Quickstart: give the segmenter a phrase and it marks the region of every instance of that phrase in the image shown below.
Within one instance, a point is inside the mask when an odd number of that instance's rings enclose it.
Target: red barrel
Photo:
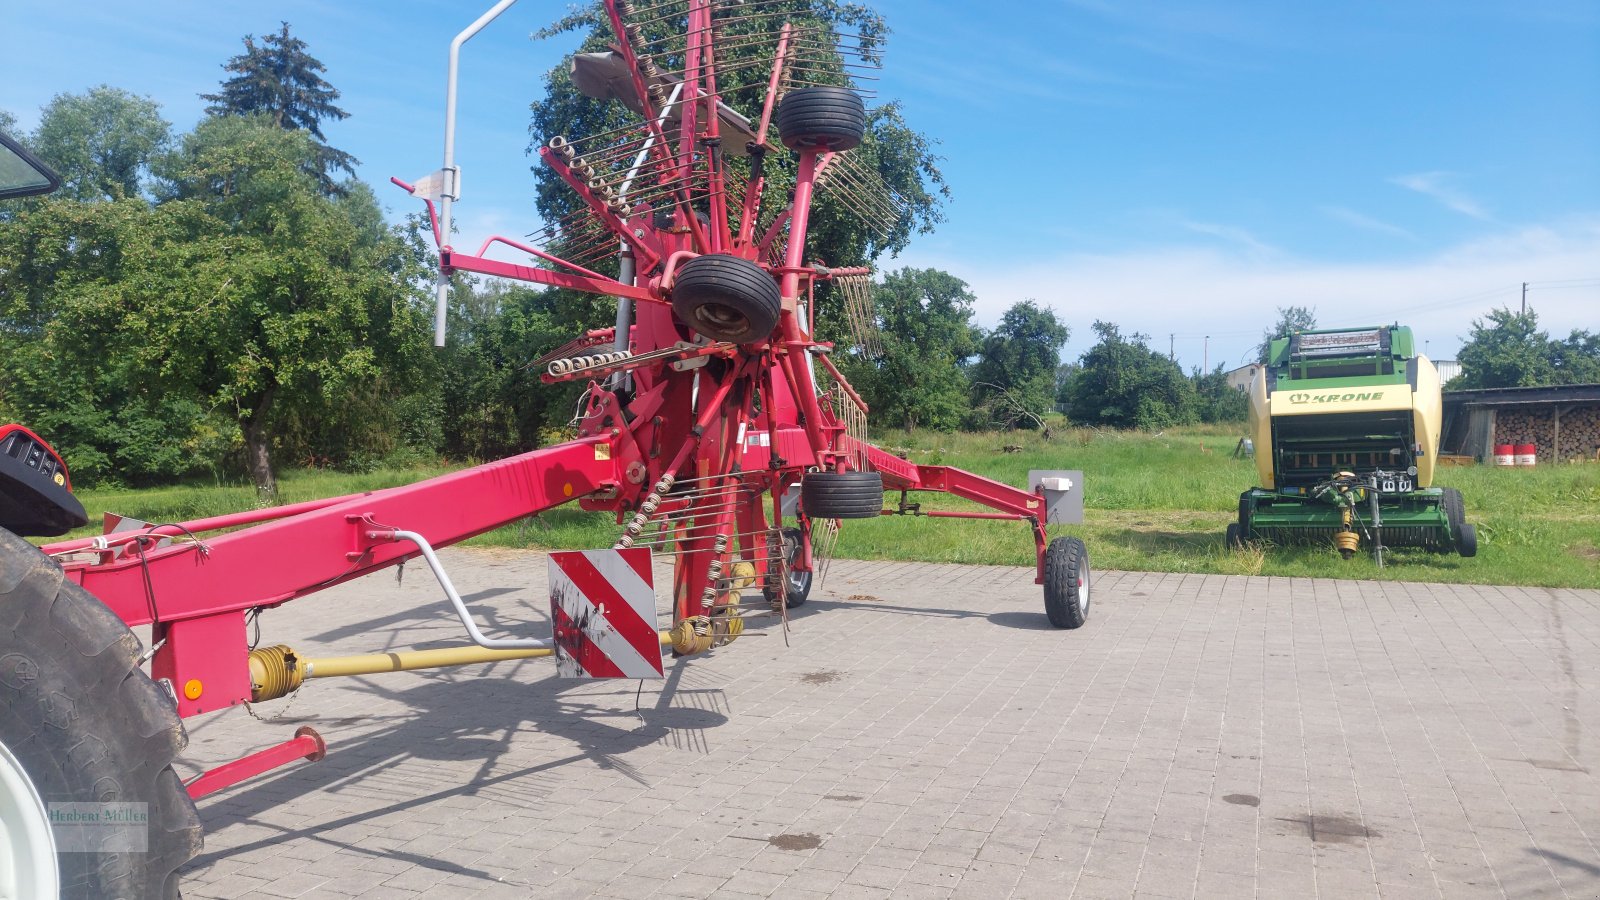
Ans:
[[[1496,444],[1493,449],[1494,461],[1496,466],[1511,466],[1515,465],[1514,447],[1510,444]]]
[[[1536,445],[1529,443],[1514,445],[1514,449],[1515,465],[1520,466],[1533,467],[1536,462]]]

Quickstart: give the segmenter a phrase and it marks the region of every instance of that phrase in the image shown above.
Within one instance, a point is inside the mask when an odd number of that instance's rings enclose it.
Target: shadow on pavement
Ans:
[[[1051,624],[1043,610],[1036,612],[1010,611],[994,613],[987,616],[990,623],[1004,627],[1026,630],[1047,631],[1058,630]]]
[[[585,760],[645,785],[638,771],[623,758],[629,752],[661,741],[687,738],[691,744],[705,745],[704,731],[726,723],[719,689],[683,689],[684,659],[670,665],[653,705],[640,711],[593,703],[579,692],[595,688],[595,682],[545,677],[531,683],[505,673],[456,679],[447,674],[397,692],[384,688],[381,677],[360,679],[364,691],[387,703],[405,704],[409,715],[387,717],[387,724],[351,738],[329,733],[329,754],[321,761],[248,783],[242,788],[199,806],[208,831],[237,822],[279,829],[279,833],[244,844],[199,855],[183,871],[199,870],[228,857],[299,839],[312,839],[374,856],[385,856],[432,869],[488,878],[489,873],[397,849],[366,850],[326,836],[326,832],[459,796],[466,796]],[[477,771],[440,789],[334,819],[287,828],[253,818],[309,792],[346,790],[383,775],[382,790],[389,790],[397,774],[392,770],[409,760],[478,760]],[[495,764],[524,729],[561,737],[577,745],[570,755],[491,776]],[[284,716],[284,726],[350,722],[349,717]],[[618,692],[593,697],[615,701]],[[514,665],[550,665],[541,661],[525,661]],[[356,721],[385,723],[385,716]]]

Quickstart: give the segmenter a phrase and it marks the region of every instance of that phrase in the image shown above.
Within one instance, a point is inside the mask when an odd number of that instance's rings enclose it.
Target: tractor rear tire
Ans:
[[[697,332],[713,340],[746,344],[768,339],[778,322],[782,308],[780,288],[772,276],[753,261],[721,253],[697,257],[683,264],[677,271],[672,289],[672,306],[679,318]]]
[[[841,152],[855,148],[863,141],[867,126],[865,109],[861,96],[849,88],[833,86],[814,86],[793,90],[784,95],[776,114],[777,123],[783,145],[797,151],[824,151]]]
[[[1087,548],[1081,539],[1074,537],[1060,537],[1051,542],[1046,551],[1045,560],[1044,600],[1047,617],[1053,626],[1064,629],[1077,629],[1086,622],[1090,605],[1091,572]]]
[[[140,669],[141,642],[103,603],[69,580],[54,562],[11,532],[0,531],[0,795],[0,814],[11,817],[0,830],[0,863],[25,851],[30,840],[52,852],[55,873],[22,868],[9,874],[25,878],[56,880],[61,898],[178,897],[178,869],[200,850],[203,836],[196,808],[171,764],[188,739],[171,696]],[[134,805],[112,811],[146,816],[143,824],[67,831],[51,827],[49,812],[71,802],[81,814],[111,803]],[[80,842],[102,835],[119,842],[86,852]],[[0,864],[0,890],[15,886],[3,884],[6,866]]]
[[[881,515],[883,494],[882,475],[877,472],[818,472],[805,475],[801,482],[801,507],[807,517],[813,519],[873,519]]]
[[[1475,526],[1468,524],[1463,524],[1457,533],[1456,542],[1456,549],[1459,555],[1464,558],[1476,557],[1477,551],[1477,540]]]
[[[808,599],[813,581],[814,571],[800,571],[794,568],[799,560],[803,546],[803,536],[799,528],[783,528],[782,535],[787,576],[784,586],[784,603],[786,609],[794,609],[804,605]],[[771,585],[763,587],[763,594],[768,603],[776,603],[777,590]]]

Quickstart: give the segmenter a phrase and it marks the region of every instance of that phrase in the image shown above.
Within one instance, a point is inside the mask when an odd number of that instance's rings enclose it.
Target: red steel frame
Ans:
[[[832,153],[801,153],[792,200],[759,239],[753,235],[765,185],[758,159],[741,202],[727,206],[722,156],[711,151],[719,129],[709,0],[691,0],[681,120],[676,137],[661,128],[614,0],[605,4],[644,108],[640,133],[655,138],[647,172],[676,202],[659,210],[638,203],[623,220],[560,155],[544,147],[541,156],[633,253],[639,275],[631,285],[500,237],[488,239],[474,256],[439,247],[443,272],[471,272],[634,300],[637,313],[626,342],[635,356],[675,346],[688,332],[669,307],[675,265],[702,253],[724,253],[763,264],[781,286],[782,313],[771,338],[747,346],[705,345],[684,356],[705,364],[681,370],[664,362],[585,369],[571,377],[590,378],[577,439],[403,487],[51,545],[69,575],[129,624],[153,626],[153,677],[170,681],[181,716],[210,712],[250,700],[246,613],[279,605],[415,557],[415,545],[376,539],[372,533],[400,529],[417,532],[438,548],[571,501],[615,513],[620,524],[638,512],[663,476],[742,485],[743,492],[733,505],[667,496],[661,505],[684,523],[675,551],[674,618],[679,621],[717,612],[715,571],[738,556],[768,568],[746,538],[718,550],[716,535],[749,536],[781,525],[781,497],[810,472],[866,468],[880,472],[886,490],[947,492],[998,512],[927,512],[930,516],[1012,519],[1030,523],[1042,583],[1045,540],[1043,497],[959,469],[917,465],[850,437],[820,396],[806,357],[819,361],[863,412],[866,406],[826,356],[832,345],[814,340],[799,305],[820,282],[866,270],[831,270],[803,263],[814,181]],[[195,789],[202,794],[289,760],[322,753],[321,745],[303,736],[238,762]],[[790,33],[785,25],[759,122],[763,145]],[[560,269],[490,259],[483,255],[496,242],[530,253]],[[709,221],[702,221],[683,186],[698,177],[710,188]],[[598,379],[624,368],[633,390],[621,394]],[[763,263],[788,228],[780,266]],[[812,563],[807,539],[795,567],[808,571]],[[613,331],[590,332],[590,341],[612,343]],[[671,212],[671,228],[654,227],[660,212]],[[765,433],[765,447],[747,437]]]

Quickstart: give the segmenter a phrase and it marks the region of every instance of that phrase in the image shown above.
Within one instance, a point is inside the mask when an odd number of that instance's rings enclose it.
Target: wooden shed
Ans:
[[[1496,444],[1535,444],[1539,461],[1600,460],[1600,384],[1571,385],[1444,391],[1441,454],[1467,456],[1482,462],[1491,462]]]

